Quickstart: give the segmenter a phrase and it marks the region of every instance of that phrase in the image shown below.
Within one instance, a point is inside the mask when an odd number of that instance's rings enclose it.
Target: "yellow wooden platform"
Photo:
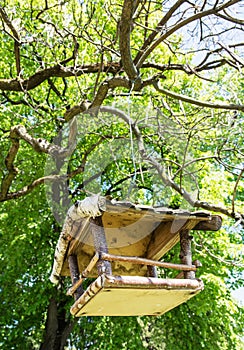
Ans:
[[[84,316],[128,316],[161,315],[188,300],[198,293],[203,289],[203,281],[195,279],[164,279],[148,277],[128,276],[108,276],[102,275],[97,278],[74,304],[71,308],[71,313],[77,317]]]
[[[53,283],[59,283],[61,276],[71,276],[72,284],[66,294],[74,296],[75,301],[71,308],[71,312],[75,317],[86,316],[128,316],[161,315],[185,302],[201,291],[204,287],[203,282],[195,277],[195,272],[200,265],[198,261],[192,262],[190,231],[218,231],[222,221],[220,216],[204,212],[191,212],[183,210],[172,210],[168,208],[140,206],[125,202],[111,202],[96,195],[87,198],[73,205],[68,211],[56,249],[52,273],[50,278]],[[180,240],[180,265],[159,260],[176,245]],[[181,272],[172,279],[157,278],[156,267],[165,269],[170,268]],[[83,282],[88,277],[96,279],[83,292]]]

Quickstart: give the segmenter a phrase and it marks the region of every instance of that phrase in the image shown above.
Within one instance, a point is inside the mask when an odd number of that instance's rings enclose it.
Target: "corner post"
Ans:
[[[189,235],[189,231],[190,232],[188,229],[184,229],[180,231],[180,248],[181,246],[180,255],[181,263],[190,266],[192,266],[192,258],[191,245],[191,241],[193,237]],[[189,279],[194,279],[195,277],[195,272],[193,271],[184,271],[184,278]]]
[[[73,287],[80,278],[80,274],[78,264],[77,256],[75,255],[70,255],[68,258],[68,260],[70,272],[72,284]],[[84,292],[82,286],[79,286],[75,292],[74,295],[74,299],[77,300],[83,293]]]
[[[100,215],[99,217],[91,218],[90,219],[91,230],[92,232],[95,250],[98,254],[99,255],[99,259],[97,264],[98,272],[99,275],[104,274],[112,275],[112,272],[111,263],[100,258],[102,252],[103,253],[108,253],[108,250],[106,238],[103,225],[102,218]]]
[[[158,276],[157,270],[156,266],[148,265],[147,266],[147,271],[148,277],[153,277],[157,278]]]

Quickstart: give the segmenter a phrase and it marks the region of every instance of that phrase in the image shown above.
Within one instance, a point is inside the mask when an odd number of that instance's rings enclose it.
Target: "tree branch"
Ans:
[[[55,341],[55,337],[57,333],[58,329],[58,313],[57,304],[54,298],[50,299],[48,308],[46,324],[46,329],[44,342],[41,344],[40,349],[41,350],[49,349],[53,349]]]
[[[21,43],[19,35],[13,24],[8,17],[4,9],[0,5],[0,14],[3,20],[7,25],[9,27],[13,34],[14,44],[14,51],[16,64],[16,68],[17,76],[20,76],[21,71],[20,58],[20,43]]]
[[[234,187],[232,199],[232,211],[234,214],[235,210],[235,201],[237,189],[239,183],[244,173],[244,168],[243,168],[238,176]]]
[[[35,180],[30,184],[25,186],[21,189],[17,191],[8,193],[4,196],[0,193],[0,202],[2,202],[13,199],[16,199],[26,195],[30,193],[37,187],[42,184],[46,182],[52,182],[50,183],[60,182],[60,181],[64,182],[68,179],[72,178],[78,174],[82,173],[84,170],[84,166],[82,165],[76,169],[68,174],[56,175],[49,175],[39,178]]]
[[[71,154],[72,150],[74,149],[74,145],[73,142],[68,144],[68,147],[64,148],[61,147],[57,145],[49,143],[46,139],[41,138],[37,138],[37,139],[31,136],[23,125],[19,125],[12,127],[10,134],[10,138],[15,140],[16,139],[22,139],[32,146],[33,149],[37,152],[41,152],[57,157],[64,158]],[[74,124],[70,124],[75,127],[75,121]]]
[[[168,90],[161,88],[159,88],[158,83],[156,80],[153,85],[157,91],[173,98],[179,100],[195,105],[208,108],[220,109],[229,110],[235,110],[244,111],[244,105],[243,105],[227,104],[229,105],[218,103],[212,103],[200,101],[184,95],[178,94]]]
[[[83,101],[81,104],[73,106],[73,107],[69,109],[65,112],[64,117],[65,121],[68,122],[74,118],[77,115],[84,112],[89,109],[90,104],[87,102]]]
[[[227,45],[222,44],[224,43],[219,42],[219,45],[224,49],[227,51],[234,61],[235,62],[239,64],[241,68],[242,67],[243,69],[244,65],[244,61],[233,52],[231,50],[229,46]]]
[[[14,161],[19,149],[19,139],[17,138],[11,137],[11,140],[12,144],[10,148],[7,156],[5,160],[5,164],[8,171],[8,173],[3,179],[1,185],[0,200],[6,197],[13,180],[17,174],[18,173],[18,169],[14,166]]]
[[[183,188],[182,188],[170,178],[166,175],[164,168],[152,155],[148,154],[144,145],[143,137],[141,133],[139,128],[134,120],[122,111],[112,107],[105,106],[101,107],[101,112],[109,112],[119,117],[123,120],[129,125],[130,125],[136,137],[138,145],[138,148],[142,158],[153,166],[157,171],[164,184],[168,186],[174,190],[182,196],[192,207],[205,209],[210,211],[217,212],[221,213],[229,217],[237,219],[243,219],[241,214],[237,213],[233,213],[232,211],[222,207],[203,201],[196,200],[192,197],[190,193]]]
[[[243,20],[236,18],[233,17],[228,14],[224,11],[225,13],[225,15],[221,14],[217,14],[217,16],[230,22],[242,25],[244,25],[244,20]]]
[[[181,28],[195,21],[210,15],[215,15],[219,12],[229,7],[234,4],[239,2],[239,0],[231,0],[219,6],[211,8],[211,9],[196,13],[196,14],[188,18],[183,20],[176,24],[170,29],[167,31],[156,40],[154,42],[148,49],[143,52],[140,59],[137,64],[137,67],[139,70],[146,59],[158,45],[172,34],[179,30]]]
[[[130,36],[132,25],[132,19],[134,11],[134,1],[132,0],[124,0],[119,30],[119,40],[121,57],[122,65],[126,73],[131,81],[135,81],[138,79],[139,75],[137,70],[133,62],[131,54],[130,40]]]
[[[184,3],[187,2],[184,0],[178,0],[170,9],[161,20],[158,24],[154,31],[150,34],[141,47],[139,52],[134,60],[134,63],[137,65],[142,55],[145,50],[153,41],[158,34],[159,33],[161,32],[163,27],[172,16],[175,11]]]
[[[66,67],[63,65],[69,62],[73,57],[73,56],[68,59],[59,63],[59,64],[53,66],[39,71],[34,74],[27,79],[0,79],[0,90],[7,91],[27,91],[31,90],[35,88],[41,84],[46,80],[52,77],[75,77],[91,73],[97,73],[99,70],[99,64],[90,64],[73,67]],[[119,63],[108,63],[103,65],[103,69],[108,73],[116,74],[120,69]]]
[[[1,184],[0,201],[9,200],[7,199],[17,198],[29,193],[33,190],[33,188],[44,182],[46,180],[52,181],[56,181],[58,177],[46,177],[37,179],[33,183],[14,193],[8,194],[9,190],[12,183],[14,179],[18,173],[18,169],[14,165],[14,161],[18,152],[19,148],[19,143],[20,139],[22,139],[32,146],[35,151],[45,153],[57,158],[63,159],[70,155],[74,151],[77,129],[76,120],[71,121],[68,139],[68,143],[67,147],[63,148],[57,145],[49,143],[48,141],[42,138],[34,138],[29,134],[24,126],[20,125],[15,126],[11,128],[10,133],[10,139],[12,144],[10,148],[7,156],[5,162],[8,173],[3,179]],[[72,174],[69,176],[75,176]]]

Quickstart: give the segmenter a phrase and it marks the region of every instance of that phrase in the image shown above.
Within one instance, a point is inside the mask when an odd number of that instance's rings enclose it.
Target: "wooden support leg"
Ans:
[[[192,259],[191,244],[192,236],[189,235],[189,230],[182,230],[180,233],[180,244],[181,248],[180,255],[181,263],[190,266],[192,266]],[[184,271],[184,278],[193,279],[195,278],[195,272],[193,271]]]
[[[68,260],[70,272],[72,283],[72,287],[80,278],[79,274],[80,275],[79,271],[78,264],[77,256],[75,255],[70,255],[68,258]],[[79,286],[75,292],[74,295],[75,300],[77,300],[83,293],[84,292],[82,286]]]
[[[101,257],[101,253],[108,253],[108,250],[106,238],[104,230],[101,215],[100,217],[92,218],[90,220],[91,227],[93,238],[95,250],[99,255],[99,259],[97,265],[98,270],[98,274],[100,275],[104,273],[110,275],[112,275],[112,271],[111,264],[109,261],[104,261]]]
[[[148,265],[147,264],[147,269],[148,275],[149,277],[153,277],[157,278],[158,277],[157,270],[156,266]]]

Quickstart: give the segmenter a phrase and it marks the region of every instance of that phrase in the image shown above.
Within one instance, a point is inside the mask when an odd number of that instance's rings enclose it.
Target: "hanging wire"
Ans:
[[[130,139],[131,157],[133,165],[134,170],[134,174],[132,178],[131,179],[130,186],[128,190],[126,198],[129,199],[132,191],[135,186],[137,174],[136,164],[135,155],[134,145],[133,138],[132,121],[130,117],[131,115],[131,94],[134,87],[135,81],[132,81],[132,85],[128,95],[127,101],[128,103],[128,108],[127,113],[129,117],[129,121]]]

